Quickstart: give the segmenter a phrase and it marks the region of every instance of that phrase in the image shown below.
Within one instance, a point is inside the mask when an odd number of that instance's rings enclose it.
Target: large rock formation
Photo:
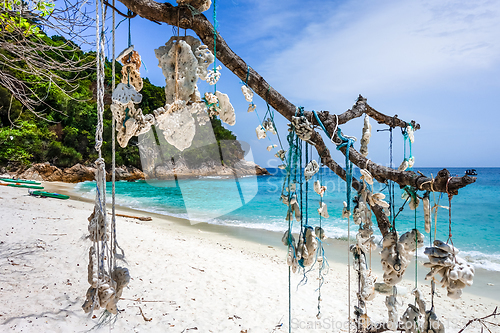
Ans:
[[[87,181],[91,181],[95,179],[95,168],[91,166],[84,166],[80,164],[77,164],[72,167],[62,170],[47,163],[43,163],[35,164],[27,170],[19,172],[14,175],[18,178],[40,181],[59,181],[73,183]],[[144,179],[144,173],[138,169],[133,167],[127,167],[124,166],[116,168],[116,180],[135,180]],[[107,180],[111,181],[111,174],[107,173]]]
[[[167,180],[176,178],[180,179],[193,178],[207,176],[219,176],[236,177],[256,175],[269,175],[269,172],[265,169],[252,162],[241,160],[232,166],[228,166],[218,163],[205,163],[200,167],[195,169],[189,168],[183,160],[181,160],[174,163],[170,162],[159,166],[149,171],[145,171],[146,178],[151,179],[158,179]]]
[[[152,171],[145,173],[134,167],[128,167],[122,166],[116,168],[116,181],[122,180],[131,181],[149,178],[167,179],[182,178],[193,178],[201,176],[228,176],[265,175],[269,175],[268,171],[252,162],[242,160],[231,167],[220,165],[211,165],[205,164],[201,167],[196,169],[191,169],[183,163],[178,163],[174,166],[172,163],[157,167]],[[78,164],[62,170],[47,162],[43,163],[35,164],[28,169],[4,176],[15,176],[16,178],[40,181],[58,181],[72,183],[76,183],[86,181],[91,181],[95,179],[95,167]],[[107,173],[107,181],[111,181],[112,176],[110,172]]]

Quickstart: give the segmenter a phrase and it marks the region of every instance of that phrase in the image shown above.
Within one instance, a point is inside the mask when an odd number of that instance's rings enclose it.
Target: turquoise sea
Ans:
[[[121,181],[116,183],[117,203],[123,206],[161,214],[185,218],[195,221],[241,227],[283,231],[287,229],[286,215],[287,207],[279,201],[284,177],[281,169],[268,169],[272,176],[249,176],[240,178],[206,177],[195,179],[172,181],[147,181],[127,182]],[[461,255],[479,267],[500,272],[500,168],[476,168],[478,174],[476,182],[459,191],[459,195],[452,197],[452,226],[453,244],[461,250]],[[346,200],[346,192],[345,183],[329,169],[324,168],[309,181],[308,201],[308,224],[314,226],[319,225],[319,216],[317,212],[320,197],[313,190],[313,181],[321,177],[323,185],[328,187],[324,198],[330,217],[321,221],[328,237],[344,239],[347,235],[347,221],[341,218],[342,203]],[[397,218],[396,226],[400,233],[413,229],[415,222],[415,212],[406,207]],[[438,208],[437,238],[446,241],[448,234],[449,222],[448,209]],[[76,185],[76,191],[84,197],[93,198],[96,190],[94,182],[86,182]],[[417,227],[424,233],[423,209],[421,203],[417,210]],[[435,199],[441,206],[448,206],[448,196],[436,194]],[[426,175],[436,175],[441,168],[417,168]],[[401,190],[396,185],[396,211],[404,202],[401,198]],[[374,191],[388,194],[388,190],[384,184],[374,183]],[[449,168],[451,175],[463,176],[466,168]],[[109,182],[106,190],[110,201],[111,186]],[[294,222],[294,230],[298,231],[299,223]],[[303,203],[305,207],[305,185],[304,186]],[[357,226],[352,223],[351,230],[356,230]],[[355,170],[355,176],[359,177],[359,170]],[[433,204],[433,197],[431,193],[431,207]],[[378,228],[374,228],[379,238]]]

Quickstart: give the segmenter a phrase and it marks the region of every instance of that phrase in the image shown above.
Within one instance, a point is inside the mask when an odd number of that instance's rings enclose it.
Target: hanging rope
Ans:
[[[291,184],[297,182],[297,170],[300,166],[299,161],[299,157],[301,154],[298,138],[293,130],[287,135],[287,140],[289,145],[288,158],[289,162],[286,167],[286,175],[282,189],[282,196],[284,193],[286,187],[287,189],[288,202],[290,202],[292,195],[292,191]],[[294,258],[295,260],[295,250],[292,244],[292,223],[293,217],[291,216],[292,208],[290,204],[287,211],[288,229],[288,252],[293,251]],[[289,329],[289,333],[291,333],[292,309],[291,282],[291,277],[292,269],[289,265],[288,274],[288,303],[289,319],[288,323]],[[291,181],[293,176],[293,182]]]
[[[347,206],[346,208],[350,216],[351,198],[351,192],[353,172],[353,163],[349,159],[349,155],[350,147],[354,144],[354,139],[342,135],[340,128],[337,128],[337,136],[341,139],[341,143],[337,145],[337,150],[339,150],[343,147],[346,147],[345,159],[346,177],[346,184]]]
[[[354,140],[351,138],[346,137],[342,135],[340,128],[337,128],[337,135],[341,141],[341,143],[337,145],[337,150],[343,147],[346,147],[345,159],[346,177],[346,197],[347,201],[344,214],[347,215],[348,231],[348,246],[347,250],[348,254],[348,314],[349,330],[350,332],[351,318],[351,305],[350,292],[351,290],[350,285],[351,281],[350,272],[350,261],[351,257],[350,248],[350,220],[351,195],[353,165],[349,158],[349,154],[350,148],[353,144]]]
[[[216,45],[217,39],[217,29],[218,27],[217,14],[216,10],[217,4],[216,5],[217,0],[214,0],[213,5],[213,24],[214,30],[213,28],[214,48],[214,73],[217,73],[217,49]],[[216,91],[216,82],[214,85],[214,95]]]
[[[112,268],[115,269],[116,267],[116,206],[115,208],[116,200],[115,196],[116,194],[116,134],[116,121],[112,115],[112,231],[112,247],[113,259]],[[112,77],[112,93],[114,92],[115,86],[115,10],[112,13]],[[113,9],[115,6],[115,0],[113,0]]]
[[[449,177],[446,184],[446,191],[448,195],[449,207],[449,233],[447,243],[450,242],[453,246],[452,233],[452,208],[451,203],[453,195],[453,194],[449,192],[448,188],[449,182],[451,179],[451,177]]]
[[[324,274],[327,274],[329,266],[325,253],[322,241],[322,232],[324,232],[322,225],[322,216],[323,215],[319,214],[319,223],[320,233],[318,238],[317,236],[318,245],[318,249],[316,257],[321,256],[322,260],[321,264],[318,270],[318,304],[317,309],[318,307],[317,319],[321,319],[321,288],[325,280],[323,275],[323,271],[327,268],[327,272]],[[323,172],[322,170],[323,164],[321,165],[318,176],[321,184],[323,184],[323,175],[322,177]],[[320,195],[320,207],[322,207],[323,200],[323,196]]]
[[[410,138],[410,134],[408,132],[408,128],[406,127],[402,129],[402,133],[404,138],[404,161],[409,163],[408,164],[408,168],[405,170],[412,170],[413,162],[414,158],[412,154],[412,138]],[[410,127],[410,131],[413,131],[413,126],[410,124],[408,124],[408,127]],[[407,157],[407,153],[406,148],[408,144],[409,150],[409,154]]]

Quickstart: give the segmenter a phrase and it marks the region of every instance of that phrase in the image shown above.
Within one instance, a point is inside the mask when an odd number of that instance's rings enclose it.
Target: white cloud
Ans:
[[[285,94],[302,95],[311,100],[327,101],[333,95],[345,95],[356,96],[360,91],[364,94],[382,94],[441,85],[463,74],[480,71],[486,71],[498,65],[500,57],[500,47],[497,42],[500,29],[500,2],[496,1],[387,1],[374,3],[370,1],[350,1],[333,11],[327,20],[309,24],[298,38],[282,41],[283,49],[272,56],[265,63],[264,75],[273,81]]]

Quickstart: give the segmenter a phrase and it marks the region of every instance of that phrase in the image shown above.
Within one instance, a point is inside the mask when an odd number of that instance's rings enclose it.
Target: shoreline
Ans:
[[[118,240],[126,255],[126,263],[131,275],[131,281],[118,305],[121,312],[112,327],[118,332],[188,332],[195,329],[201,332],[288,332],[288,267],[286,263],[286,247],[282,245],[280,233],[203,223],[192,225],[186,220],[155,214],[145,213],[154,220],[147,222],[117,217]],[[0,258],[4,258],[0,299],[5,306],[0,311],[0,327],[16,332],[25,331],[48,332],[84,332],[95,326],[101,311],[94,313],[98,317],[93,319],[82,312],[81,305],[88,287],[87,276],[88,249],[90,242],[84,238],[87,233],[87,219],[93,208],[93,200],[77,198],[73,192],[70,200],[42,199],[28,196],[26,189],[0,187],[0,200],[5,210],[4,218],[0,223],[0,233],[4,236],[0,245]],[[321,291],[322,296],[321,311],[323,319],[317,320],[317,268],[308,274],[309,282],[297,289],[303,275],[294,273],[291,277],[293,332],[347,332],[343,328],[327,329],[326,320],[341,324],[347,320],[347,266],[340,261],[347,256],[345,242],[328,240],[327,256],[330,261],[330,268]],[[436,313],[447,326],[447,333],[457,332],[470,319],[490,314],[499,302],[492,299],[467,293],[467,288],[461,299],[454,301],[445,296],[440,287],[435,299]],[[385,296],[377,294],[373,301],[368,302],[369,315],[374,322],[386,321]],[[399,295],[400,308],[398,314],[402,315],[408,303],[413,303],[413,295]],[[72,191],[66,184],[45,184],[47,190]],[[429,285],[419,279],[419,287],[429,304]],[[355,304],[355,276],[351,273],[351,305]],[[117,207],[117,212],[144,215],[142,211]],[[411,292],[414,282],[406,280],[400,283]],[[110,328],[106,326],[95,331],[109,332]],[[306,326],[309,322],[315,326],[311,329]],[[378,267],[373,257],[373,268]]]
[[[286,258],[286,247],[282,244],[281,240],[283,233],[264,229],[252,228],[248,228],[241,226],[235,226],[215,224],[204,222],[191,221],[187,219],[179,217],[151,212],[139,209],[123,206],[117,204],[116,207],[123,211],[131,213],[139,213],[161,219],[169,219],[189,228],[197,228],[206,232],[213,232],[232,237],[244,241],[248,241],[259,245],[270,246],[282,250]],[[474,284],[465,288],[464,293],[493,299],[496,298],[500,299],[500,272],[479,268],[475,268]],[[327,238],[324,242],[325,255],[329,261],[339,264],[347,265],[347,254],[348,244],[347,240],[332,238]],[[75,200],[83,201],[93,203],[93,200],[82,196],[73,189],[77,184],[57,183],[47,183],[49,188],[71,196]],[[374,273],[381,277],[383,273],[380,263],[380,254],[381,248],[377,248],[372,254],[372,263],[371,268]],[[428,259],[419,257],[418,260],[418,281],[425,284],[426,283],[430,285],[430,281],[425,281],[425,276],[430,270],[422,265]],[[410,281],[409,277],[415,277],[415,266],[413,261],[408,266],[404,280]],[[108,204],[108,210],[110,213],[110,205]],[[441,288],[443,292],[446,293],[445,289]],[[295,231],[293,236],[297,237]],[[161,226],[161,221],[157,226]]]

